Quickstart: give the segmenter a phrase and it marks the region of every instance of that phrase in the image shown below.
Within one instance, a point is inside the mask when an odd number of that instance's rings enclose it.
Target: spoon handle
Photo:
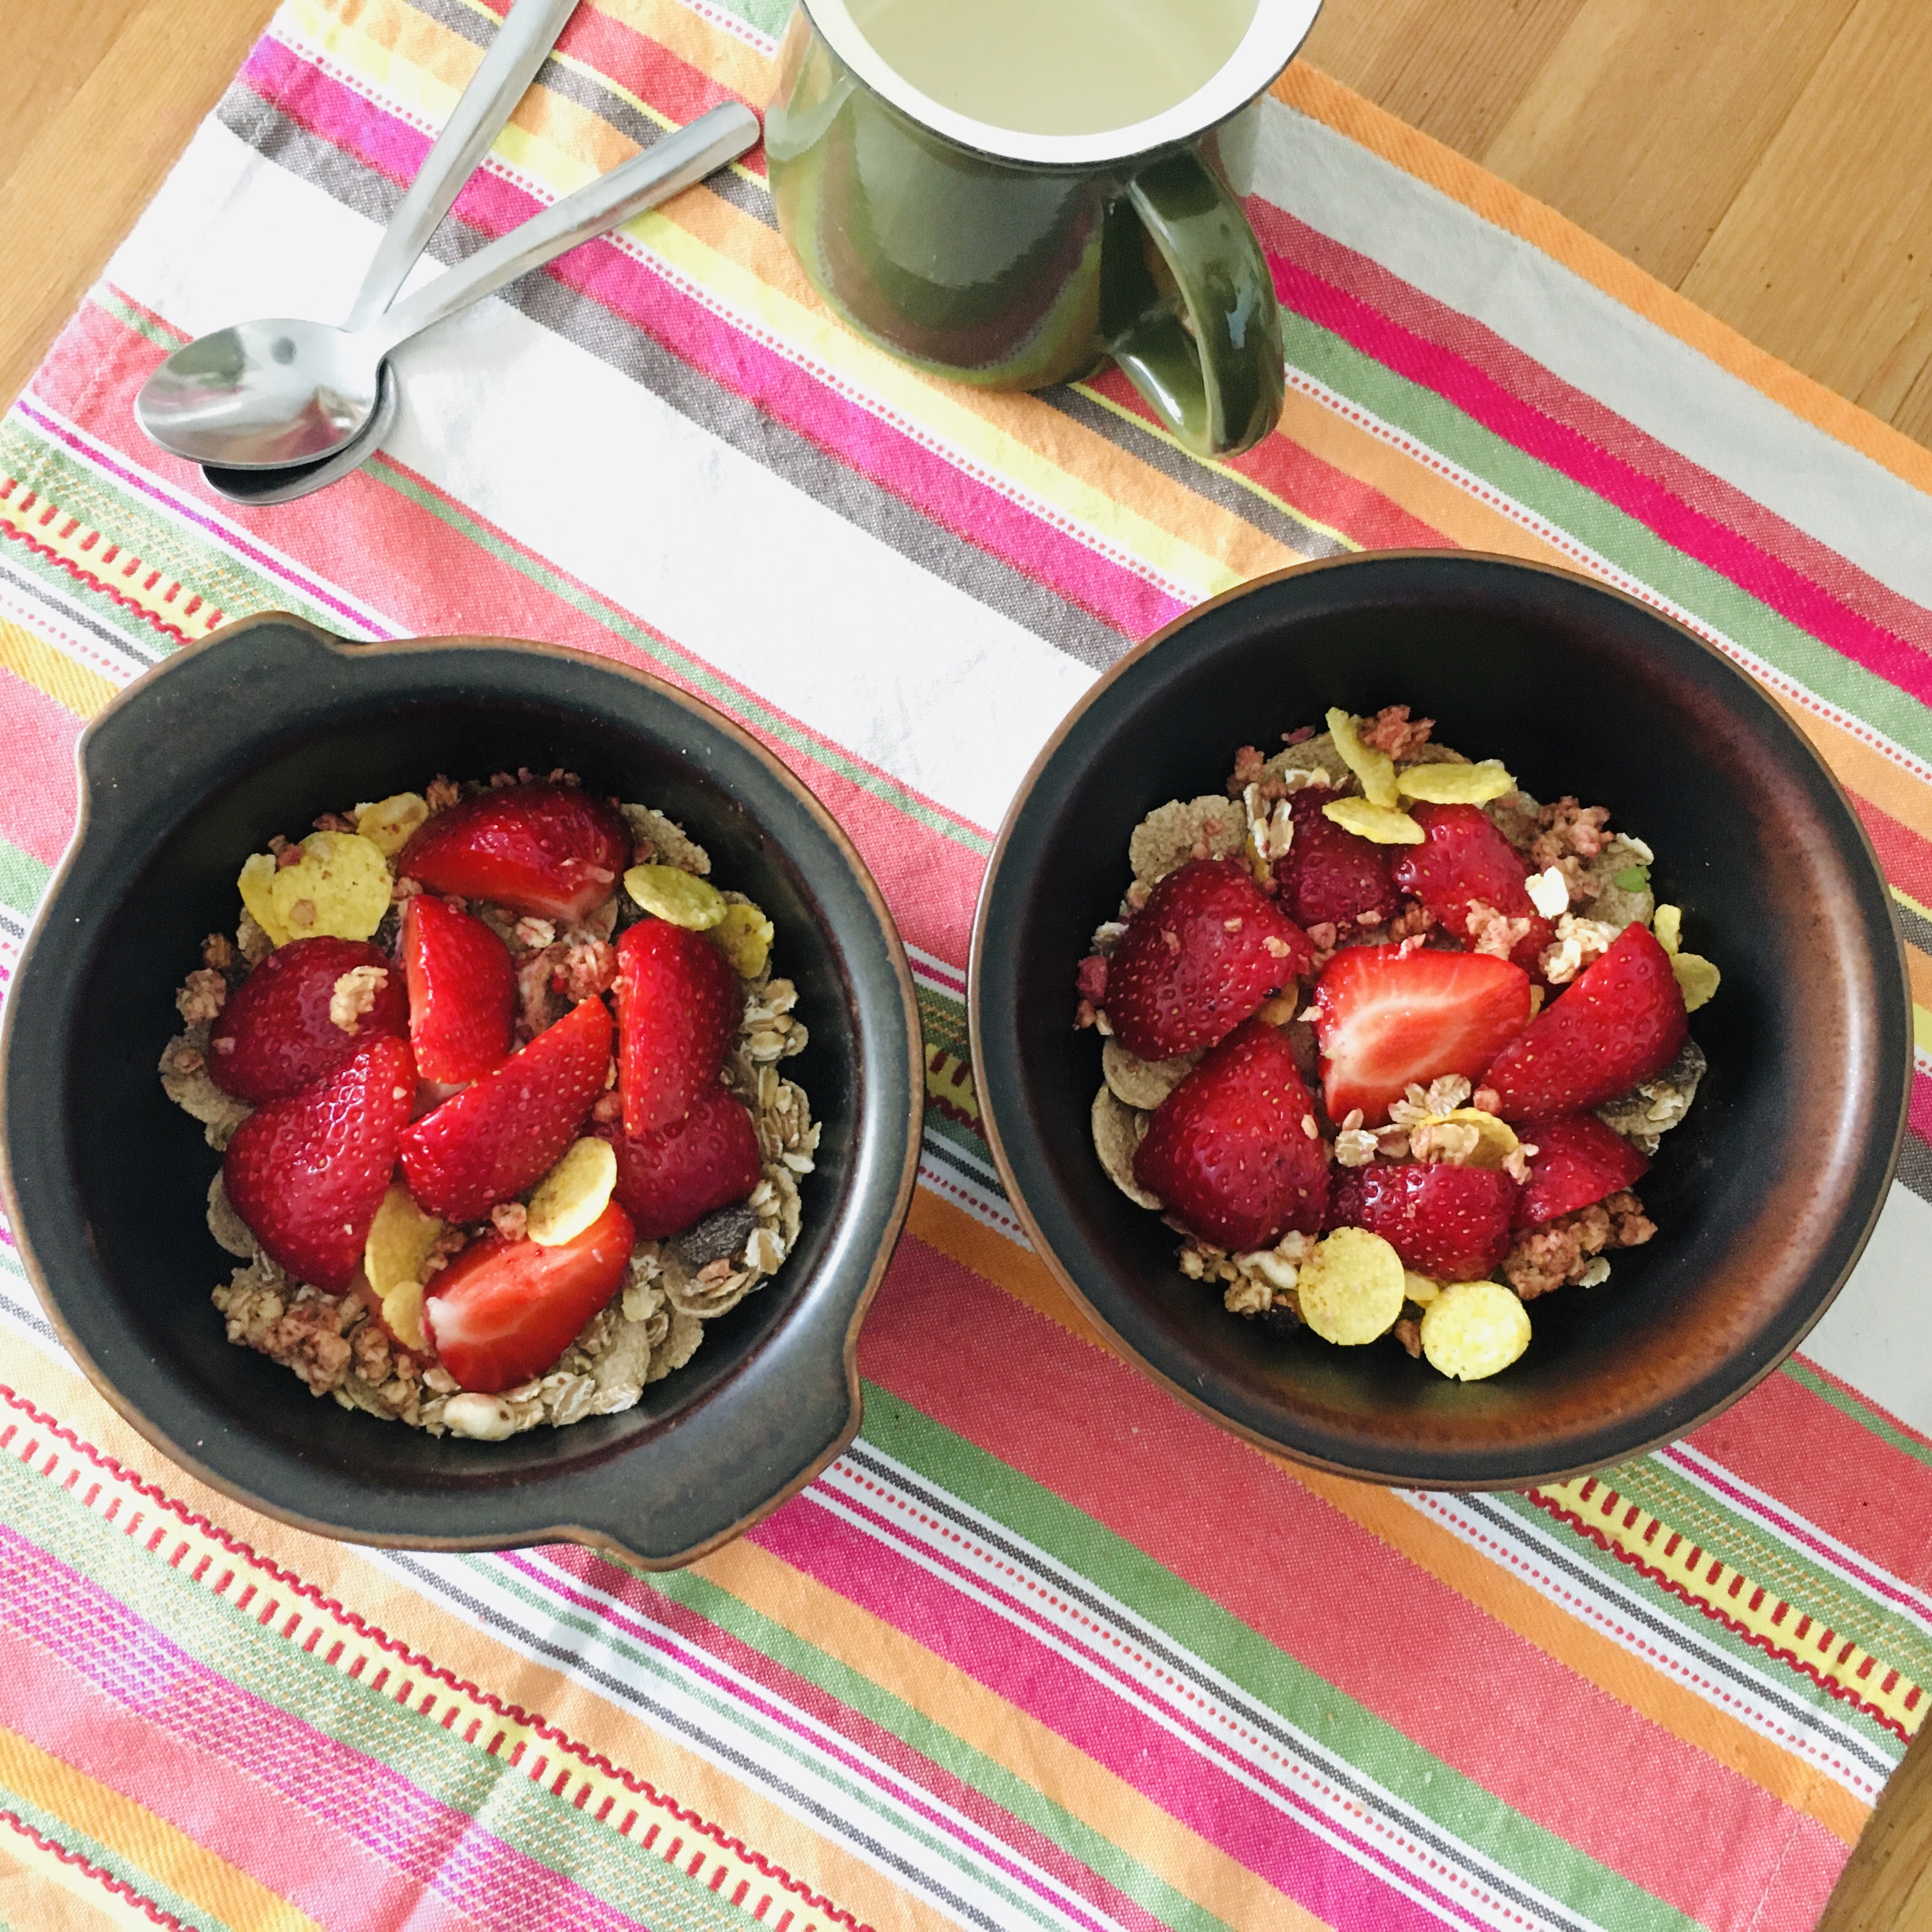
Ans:
[[[538,74],[576,4],[576,0],[516,0],[448,121],[390,220],[343,326],[352,332],[386,311],[442,219]]]
[[[750,149],[760,137],[758,116],[740,104],[730,101],[713,108],[680,130],[662,137],[647,149],[498,238],[358,332],[358,340],[368,344],[371,367],[403,342],[572,248],[676,194]]]

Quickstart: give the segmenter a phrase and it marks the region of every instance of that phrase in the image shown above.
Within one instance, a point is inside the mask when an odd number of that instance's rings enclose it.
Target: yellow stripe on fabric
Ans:
[[[1766,352],[1539,201],[1377,106],[1302,60],[1292,64],[1272,90],[1278,99],[1336,131],[1555,260],[1572,272],[1824,433],[1860,452],[1917,489],[1932,493],[1932,452]]]
[[[519,1769],[530,1770],[546,1755],[544,1782],[553,1784],[560,1766],[574,1768],[571,1796],[583,1785],[621,1788],[638,1815],[630,1835],[640,1840],[653,1822],[661,1826],[656,1847],[679,1846],[681,1870],[697,1858],[703,1882],[722,1869],[722,1894],[730,1898],[743,1878],[751,1904],[767,1892],[776,1901],[768,1924],[790,1909],[806,1921],[805,1893],[823,1896],[863,1924],[914,1932],[950,1932],[950,1924],[876,1872],[734,1778],[599,1695],[478,1630],[353,1548],[262,1517],[169,1462],[133,1431],[70,1367],[0,1330],[0,1379],[129,1471],[152,1480],[214,1531],[194,1529],[172,1511],[136,1523],[143,1537],[164,1524],[164,1558],[188,1544],[179,1569],[192,1577],[204,1552],[220,1558],[206,1577],[235,1572],[224,1593],[232,1602],[253,1582],[261,1586],[249,1607],[276,1607],[262,1640],[305,1645],[314,1630],[322,1657],[341,1641],[334,1667],[346,1671],[360,1660],[363,1682],[389,1670],[389,1685],[437,1722],[453,1707],[459,1736],[479,1716],[492,1724],[476,1741],[486,1748],[500,1730],[500,1757],[525,1743]],[[398,1657],[318,1606],[314,1597],[276,1582],[220,1539],[224,1532],[437,1668],[398,1667]],[[631,1789],[599,1763],[628,1768],[671,1804]],[[573,1739],[584,1754],[559,1753],[556,1739],[542,1737],[539,1723]],[[530,1721],[503,1719],[512,1710],[534,1714]],[[608,1821],[615,1830],[625,1814],[614,1804]],[[123,1509],[116,1525],[133,1522],[139,1512]],[[64,1444],[46,1442],[46,1451],[68,1455]],[[98,1509],[112,1499],[105,1486]]]
[[[317,1932],[316,1922],[246,1873],[225,1861],[132,1799],[53,1756],[15,1732],[0,1726],[0,1784],[18,1792],[43,1811],[106,1846],[165,1887],[239,1932]]]
[[[1418,1513],[1385,1489],[1334,1478],[1258,1449],[1288,1475],[1509,1629],[1605,1692],[1793,1809],[1813,1818],[1847,1845],[1855,1841],[1870,1808],[1802,1759],[1710,1704]],[[1108,1345],[1036,1255],[1008,1240],[922,1188],[917,1192],[909,1229],[915,1236],[1012,1294],[1016,1300],[1096,1347]]]
[[[199,641],[220,624],[224,613],[195,588],[123,549],[94,526],[20,487],[16,478],[0,479],[0,529],[10,530],[34,549],[70,567],[85,582],[99,586],[117,602],[157,622],[160,628],[188,642]]]
[[[104,676],[82,664],[20,626],[0,617],[0,665],[83,719],[92,717],[116,694],[117,687]]]
[[[0,1926],[22,1928],[22,1932],[154,1932],[154,1921],[147,1912],[90,1874],[13,1828],[0,1828]]]

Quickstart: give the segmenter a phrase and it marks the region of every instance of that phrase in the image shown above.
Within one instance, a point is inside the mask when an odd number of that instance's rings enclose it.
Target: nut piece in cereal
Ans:
[[[1330,707],[1326,713],[1326,721],[1340,757],[1360,782],[1365,797],[1372,804],[1390,808],[1397,806],[1399,796],[1394,761],[1388,753],[1364,743],[1359,730],[1360,721],[1338,707]]]
[[[618,1169],[615,1150],[606,1139],[587,1136],[575,1142],[535,1189],[527,1206],[525,1231],[529,1239],[541,1246],[561,1246],[571,1242],[590,1227],[605,1210],[614,1190]]]
[[[1360,1346],[1376,1340],[1390,1330],[1400,1316],[1406,1294],[1405,1269],[1395,1250],[1382,1238],[1360,1228],[1345,1226],[1325,1237],[1300,1268],[1296,1286],[1302,1318],[1316,1334],[1336,1346]]]
[[[1109,1037],[1102,1043],[1102,1070],[1109,1089],[1127,1107],[1149,1112],[1160,1105],[1199,1061],[1199,1054],[1190,1054],[1160,1060],[1148,1060],[1132,1054],[1115,1040]]]
[[[720,921],[708,932],[740,977],[754,981],[764,972],[776,934],[772,922],[752,902],[742,900],[728,902]]]
[[[1140,1207],[1157,1210],[1165,1205],[1160,1197],[1140,1185],[1132,1171],[1133,1156],[1146,1130],[1148,1115],[1120,1102],[1110,1088],[1103,1084],[1096,1094],[1091,1111],[1091,1124],[1095,1146],[1104,1169],[1120,1191]]]
[[[692,931],[704,932],[718,926],[727,916],[728,904],[719,891],[700,877],[673,866],[649,863],[632,866],[623,875],[624,890],[634,902],[654,916]]]
[[[1405,767],[1396,774],[1396,785],[1400,796],[1421,802],[1486,804],[1516,789],[1515,780],[1499,760],[1492,759],[1467,764],[1437,761]]]
[[[428,805],[422,794],[405,791],[358,808],[355,829],[357,835],[374,844],[386,858],[394,857],[430,816]]]
[[[1136,882],[1150,886],[1193,859],[1232,859],[1242,854],[1246,839],[1246,817],[1238,802],[1216,794],[1163,805],[1147,815],[1130,836],[1129,862]]]
[[[1343,797],[1328,801],[1322,807],[1323,816],[1346,830],[1378,844],[1419,844],[1425,842],[1426,835],[1422,826],[1404,811],[1378,803],[1365,797]]]
[[[1426,1360],[1445,1376],[1466,1382],[1486,1378],[1508,1367],[1522,1355],[1531,1338],[1531,1322],[1520,1299],[1508,1289],[1492,1281],[1452,1283],[1426,1306],[1420,1324],[1420,1342]]]

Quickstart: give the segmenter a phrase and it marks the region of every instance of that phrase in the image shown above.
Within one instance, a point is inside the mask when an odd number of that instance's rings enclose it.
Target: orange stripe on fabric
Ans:
[[[756,106],[762,107],[777,82],[777,63],[736,35],[711,25],[699,13],[673,0],[599,0],[596,10],[664,46],[687,64]]]
[[[240,1932],[316,1932],[316,1922],[286,1900],[130,1798],[58,1760],[9,1729],[0,1726],[0,1783],[68,1826],[101,1844],[164,1886]]]
[[[102,675],[81,664],[19,625],[0,618],[0,665],[80,717],[91,718],[115,695],[117,687]]]
[[[1437,141],[1403,123],[1304,61],[1288,67],[1273,90],[1276,98],[1355,142],[1540,251],[1808,422],[1922,490],[1932,492],[1932,452],[1762,350],[1547,206]]]
[[[1523,1638],[1683,1742],[1702,1750],[1792,1808],[1812,1817],[1848,1845],[1854,1842],[1870,1808],[1792,1754],[1675,1683],[1409,1508],[1388,1490],[1327,1475],[1258,1450],[1292,1478]],[[909,1228],[914,1234],[1084,1340],[1105,1347],[1099,1332],[1070,1298],[1036,1255],[1005,1240],[960,1210],[920,1190]]]

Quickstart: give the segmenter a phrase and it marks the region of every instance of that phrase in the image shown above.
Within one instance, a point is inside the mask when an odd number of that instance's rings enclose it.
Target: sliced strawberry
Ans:
[[[632,1137],[614,1124],[595,1130],[612,1144],[617,1157],[616,1196],[630,1214],[641,1240],[662,1240],[682,1232],[718,1208],[741,1201],[758,1186],[761,1174],[760,1152],[749,1111],[720,1085],[706,1088],[683,1118],[664,1128]]]
[[[1134,1174],[1142,1185],[1161,1196],[1169,1213],[1193,1234],[1232,1250],[1269,1246],[1290,1229],[1315,1233],[1322,1226],[1328,1189],[1328,1151],[1317,1134],[1312,1104],[1282,1033],[1259,1019],[1240,1025],[1214,1049],[1155,1111],[1133,1160]]]
[[[360,1267],[365,1240],[390,1181],[416,1086],[416,1072],[408,1045],[390,1035],[364,1046],[332,1075],[298,1093],[262,1106],[238,1128],[225,1154],[222,1174],[229,1199],[272,1260],[296,1279],[332,1294],[346,1288]]]
[[[530,1185],[553,1166],[570,1144],[604,1085],[614,1033],[610,1013],[600,999],[585,1000],[501,1064],[407,1127],[400,1140],[400,1156],[411,1193],[422,1208],[452,1222],[473,1222]]]
[[[614,1201],[589,1228],[568,1242],[551,1246],[494,1234],[472,1243],[437,1276],[424,1304],[423,1319],[442,1366],[464,1390],[492,1394],[512,1388],[550,1368],[588,1322],[621,1287],[635,1238],[631,1221]]]
[[[1335,1123],[1358,1108],[1370,1126],[1384,1120],[1389,1106],[1412,1082],[1426,1085],[1438,1076],[1454,1074],[1474,1079],[1529,1022],[1532,987],[1528,975],[1511,962],[1478,953],[1423,950],[1404,956],[1399,946],[1384,946],[1346,948],[1329,962],[1316,986],[1315,1024],[1328,1112]]]
[[[502,1062],[510,1051],[517,993],[515,968],[506,946],[487,925],[428,894],[405,902],[399,951],[407,986],[410,1032],[419,1072],[424,1080],[440,1084],[476,1079]]]
[[[507,787],[477,794],[433,815],[413,836],[397,858],[397,872],[440,892],[484,899],[516,910],[555,920],[578,922],[612,895],[617,878],[629,862],[632,842],[620,813],[606,801],[562,784],[542,782]]]
[[[1458,938],[1470,938],[1472,903],[1487,907],[1511,920],[1526,919],[1530,928],[1511,950],[1509,957],[1526,971],[1535,973],[1539,955],[1552,943],[1552,928],[1528,896],[1525,860],[1485,813],[1474,805],[1422,803],[1413,806],[1410,814],[1426,834],[1424,844],[1400,848],[1394,867],[1394,880],[1403,892],[1415,896],[1441,925]]]
[[[1537,1148],[1529,1162],[1529,1177],[1517,1202],[1514,1223],[1520,1229],[1575,1212],[1630,1186],[1647,1172],[1651,1162],[1637,1148],[1591,1113],[1553,1118],[1525,1124],[1518,1130],[1521,1141]]]
[[[211,1030],[208,1070],[217,1086],[256,1105],[292,1094],[332,1072],[376,1036],[404,1035],[409,1024],[400,976],[385,954],[369,944],[322,936],[296,940],[267,955],[230,995]],[[330,1017],[338,982],[347,974],[364,967],[384,974],[368,1010],[352,1016],[352,1028],[340,1026]]]
[[[1322,806],[1340,794],[1330,789],[1313,786],[1293,794],[1290,808],[1294,827],[1292,844],[1275,867],[1283,909],[1304,927],[1327,922],[1339,926],[1384,922],[1395,914],[1400,902],[1391,877],[1390,850],[1346,830],[1322,815]]]
[[[1511,1121],[1586,1111],[1628,1092],[1664,1071],[1679,1052],[1688,1030],[1684,1001],[1668,956],[1647,927],[1634,922],[1516,1039],[1498,1053],[1485,1078],[1498,1095],[1498,1114]]]
[[[1106,965],[1107,1016],[1115,1036],[1128,1051],[1148,1059],[1165,1058],[1213,1045],[1254,1012],[1268,997],[1310,969],[1313,952],[1307,938],[1260,890],[1241,866],[1226,860],[1198,860],[1184,865],[1158,882],[1144,906],[1130,919]]]
[[[632,926],[618,940],[616,992],[620,1036],[620,1080],[625,1132],[634,1136],[668,1126],[681,1119],[717,1078],[725,1052],[742,1022],[745,1000],[740,981],[721,952],[700,934],[654,918]]]
[[[1510,1249],[1513,1210],[1520,1191],[1515,1180],[1500,1171],[1448,1165],[1378,1162],[1345,1172],[1335,1190],[1328,1217],[1329,1226],[1358,1226],[1380,1236],[1394,1248],[1406,1268],[1442,1282],[1488,1279]]]

